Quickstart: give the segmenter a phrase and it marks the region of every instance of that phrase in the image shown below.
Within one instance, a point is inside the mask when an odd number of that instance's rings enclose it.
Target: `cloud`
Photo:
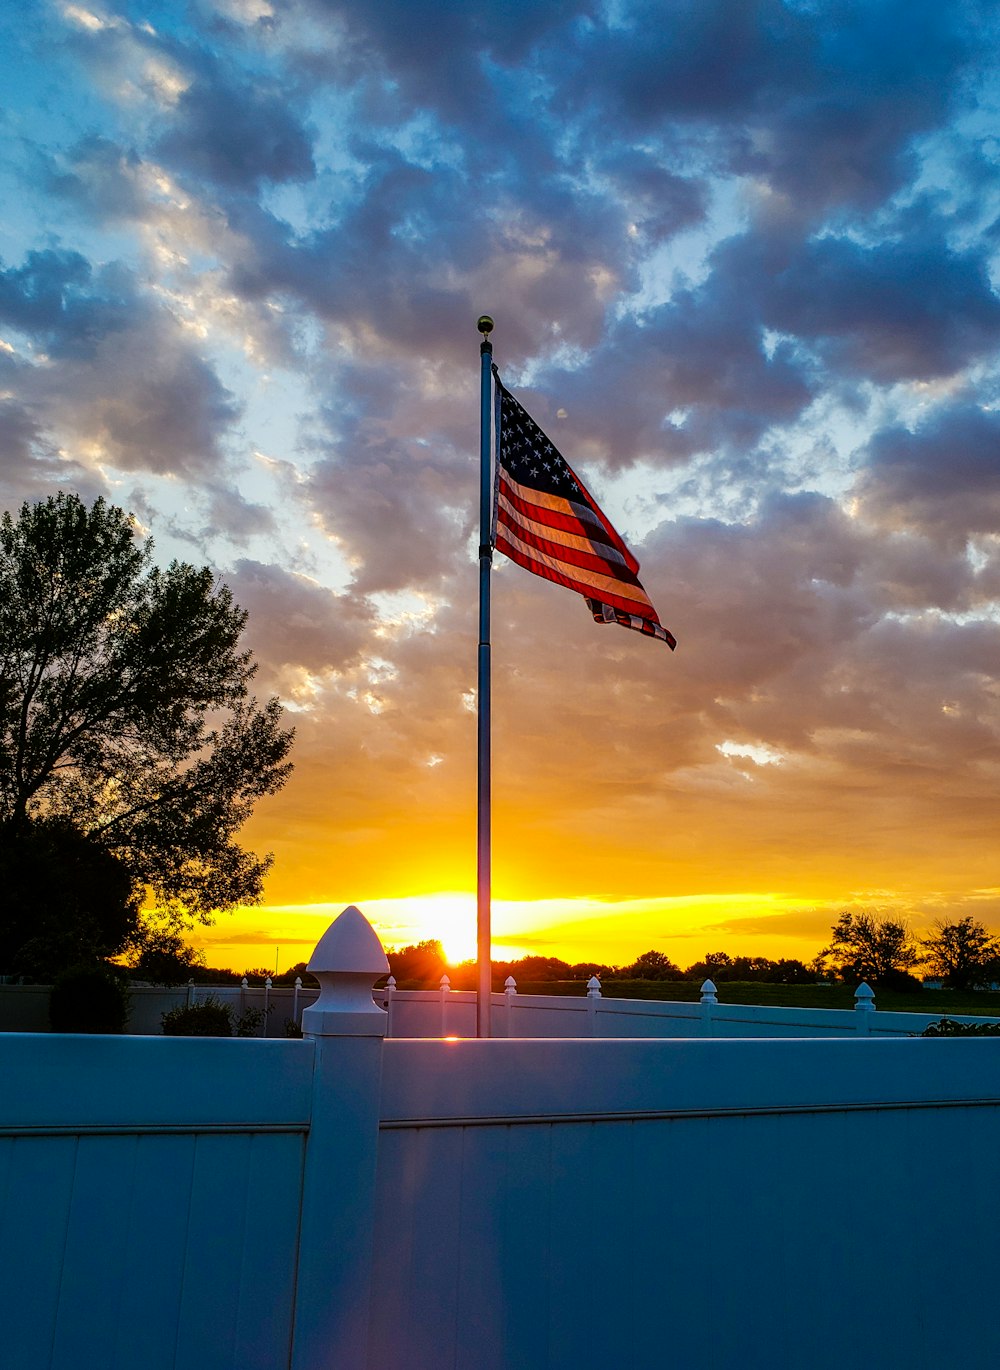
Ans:
[[[52,193],[75,204],[99,221],[143,218],[148,200],[141,183],[143,164],[136,150],[123,148],[107,137],[94,134],[83,138],[59,160],[51,159],[45,163],[46,179]]]
[[[157,153],[181,172],[205,177],[223,187],[249,191],[262,180],[277,183],[312,179],[315,169],[309,137],[289,107],[288,92],[262,87],[259,81],[236,81],[219,73],[215,63],[202,59],[197,77],[180,93],[170,125],[158,142]]]
[[[199,355],[170,311],[142,289],[133,272],[112,262],[96,271],[80,253],[47,250],[29,253],[24,266],[0,269],[0,320],[30,340],[35,353],[19,373],[20,392],[38,427],[58,434],[72,455],[85,454],[125,471],[150,471],[162,474],[204,474],[221,464],[223,438],[240,409],[209,363]]]
[[[356,663],[371,631],[371,614],[357,598],[334,594],[327,587],[278,567],[241,559],[225,577],[237,603],[249,614],[248,640],[256,654],[268,663],[270,669],[292,665],[320,675],[330,671],[341,671]]]
[[[986,410],[969,399],[940,408],[914,430],[896,425],[878,432],[867,446],[866,461],[858,480],[856,495],[866,515],[888,528],[917,527],[933,537],[962,545],[975,534],[995,534],[1000,526],[1000,416],[994,409]]]
[[[773,246],[755,262],[740,263],[736,275],[753,277],[754,267],[771,286],[764,291],[763,321],[770,328],[796,336],[818,351],[832,371],[878,383],[952,375],[994,349],[1000,331],[1000,304],[992,290],[982,249],[960,252],[925,231],[922,239],[913,233],[915,216],[908,216],[909,234],[867,246],[848,238],[825,237],[795,245],[777,254]]]
[[[58,488],[74,490],[87,500],[93,500],[99,495],[108,493],[106,482],[80,464],[61,456],[29,410],[13,398],[0,403],[0,508],[16,511],[23,502],[44,498]]]

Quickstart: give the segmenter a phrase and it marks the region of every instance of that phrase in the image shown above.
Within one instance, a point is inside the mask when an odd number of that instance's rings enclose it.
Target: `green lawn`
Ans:
[[[722,981],[717,984],[717,997],[721,1004],[751,1004],[815,1008],[853,1009],[855,992],[848,986],[792,985]],[[926,1013],[941,1017],[960,1015],[976,1015],[1000,1018],[1000,992],[968,992],[927,989],[909,994],[876,990],[876,1006],[881,1010]],[[609,981],[603,983],[602,992],[605,997],[697,1002],[700,998],[700,985],[694,982]],[[526,982],[518,985],[518,993],[582,996],[586,993],[585,982]]]

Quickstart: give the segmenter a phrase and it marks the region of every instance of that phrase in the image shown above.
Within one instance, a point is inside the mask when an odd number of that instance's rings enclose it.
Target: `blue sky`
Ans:
[[[297,716],[296,777],[254,818],[249,840],[277,856],[269,897],[281,909],[472,888],[478,313],[494,313],[496,358],[506,381],[587,480],[641,558],[645,587],[680,644],[674,657],[635,635],[592,624],[581,602],[507,564],[495,570],[497,891],[514,905],[504,931],[511,945],[571,947],[551,899],[589,900],[586,936],[627,955],[689,935],[775,953],[822,940],[836,907],[891,907],[915,921],[970,910],[996,924],[1000,547],[997,12],[991,4],[863,3],[438,3],[204,2],[185,4],[28,4],[0,20],[4,94],[0,208],[0,492],[4,509],[63,487],[131,509],[162,556],[213,564],[248,611],[261,692],[278,692]],[[706,911],[695,925],[662,910],[675,897]],[[246,926],[267,943],[284,924],[259,915]]]

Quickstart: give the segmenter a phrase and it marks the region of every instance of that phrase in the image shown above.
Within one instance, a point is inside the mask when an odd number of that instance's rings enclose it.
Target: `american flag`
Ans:
[[[519,403],[501,383],[495,371],[499,398],[498,453],[495,488],[494,546],[525,569],[582,594],[597,623],[617,623],[656,638],[675,649],[675,637],[663,627],[637,576],[640,566],[573,470]]]

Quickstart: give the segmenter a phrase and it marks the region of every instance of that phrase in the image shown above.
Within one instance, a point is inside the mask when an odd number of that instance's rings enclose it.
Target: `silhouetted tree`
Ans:
[[[168,986],[183,984],[205,970],[205,956],[186,944],[178,933],[162,927],[148,927],[141,930],[125,961],[125,966],[135,978],[154,984]]]
[[[920,952],[904,922],[865,913],[852,913],[845,910],[832,928],[831,944],[819,953],[817,963],[822,966],[829,965],[841,979],[850,982],[866,981],[873,985],[904,988],[914,983],[911,970],[921,962]]]
[[[277,791],[287,778],[291,733],[283,729],[278,700],[259,706],[247,689],[257,667],[238,643],[247,618],[211,571],[173,562],[165,571],[151,564],[151,543],[139,544],[132,519],[100,499],[89,508],[75,495],[61,493],[0,519],[0,830],[9,862],[16,863],[35,822],[54,820],[73,828],[128,870],[134,894],[150,892],[176,925],[259,899],[270,860],[241,849],[235,837],[260,797]]]
[[[318,981],[307,969],[307,963],[303,961],[297,963],[278,975],[272,977],[272,983],[276,985],[294,985],[296,978],[300,978],[304,986],[314,988],[318,985]]]
[[[560,958],[530,955],[504,965],[505,974],[512,974],[515,979],[522,979],[528,982],[538,982],[564,980],[572,977],[570,964]]]
[[[715,982],[735,978],[731,973],[733,962],[729,955],[724,952],[706,953],[703,959],[692,964],[684,971],[684,978],[696,980],[711,979]]]
[[[762,956],[741,956],[731,957],[725,952],[707,953],[703,960],[694,963],[684,971],[685,978],[694,980],[733,981],[795,984],[816,982],[817,973],[798,960],[790,959],[773,960]]]
[[[118,858],[85,836],[64,819],[27,819],[18,826],[0,824],[0,971],[47,981],[72,967],[93,963],[118,953],[137,939],[139,924],[139,898],[130,872]]]
[[[422,987],[436,987],[448,967],[440,941],[436,939],[428,939],[415,944],[398,949],[390,949],[386,952],[391,972],[401,986],[404,981],[415,982]]]
[[[613,968],[605,963],[582,962],[573,964],[570,968],[571,978],[576,979],[589,979],[594,976],[601,978],[610,978],[613,974]]]
[[[940,976],[947,987],[957,989],[972,989],[988,984],[1000,977],[1000,939],[989,933],[983,925],[968,915],[958,920],[941,919],[935,922],[935,933],[921,940],[927,967],[933,975]]]
[[[654,949],[650,950],[638,956],[634,962],[617,970],[617,978],[655,980],[682,979],[681,971],[664,953]]]

